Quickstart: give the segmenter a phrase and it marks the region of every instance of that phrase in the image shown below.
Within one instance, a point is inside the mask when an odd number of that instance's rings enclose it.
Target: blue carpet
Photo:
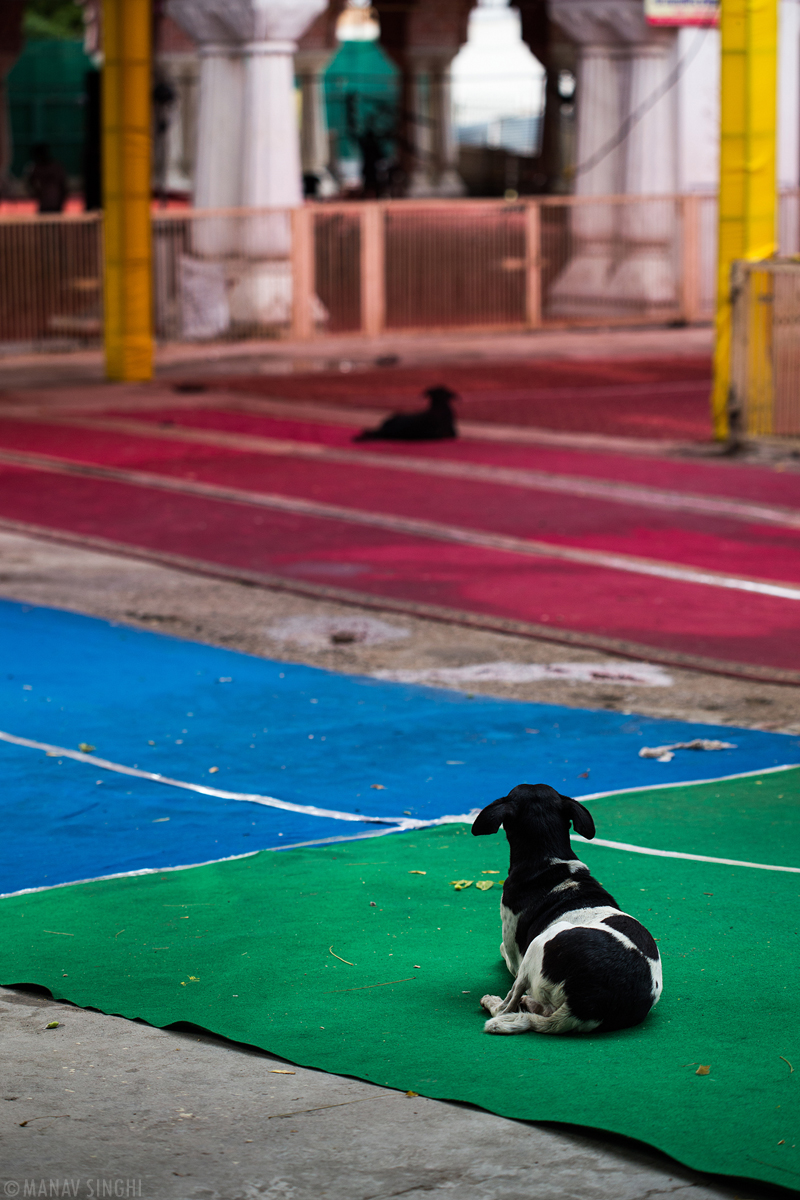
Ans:
[[[690,779],[700,780],[800,761],[800,739],[786,735],[488,698],[384,682],[267,660],[55,610],[0,601],[0,643],[4,668],[0,682],[0,730],[73,750],[88,742],[102,758],[191,782],[345,812],[428,819],[478,808],[520,781],[547,781],[568,794],[579,795]],[[281,811],[245,802],[208,797],[0,742],[5,785],[0,803],[5,836],[0,851],[0,889],[3,893],[120,872],[195,863],[298,842],[375,832],[376,826]],[[702,736],[736,742],[735,751],[680,753],[668,765],[638,758],[638,748]]]

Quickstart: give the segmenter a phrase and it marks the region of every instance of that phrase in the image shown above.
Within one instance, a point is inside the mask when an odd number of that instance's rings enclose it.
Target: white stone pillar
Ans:
[[[674,196],[678,189],[677,138],[677,92],[669,85],[675,62],[676,30],[651,30],[651,41],[631,47],[628,112],[641,115],[631,127],[624,144],[625,158],[624,193],[633,196]],[[675,198],[652,201],[622,208],[619,226],[625,255],[611,282],[608,295],[615,301],[655,308],[669,309],[678,303],[676,262],[673,254],[679,218]],[[648,103],[658,90],[665,93],[648,108]]]
[[[407,192],[410,197],[451,197],[465,195],[466,188],[457,171],[457,149],[453,132],[452,100],[449,68],[457,49],[432,49],[412,50],[407,54],[413,70],[411,135],[413,139],[415,164]]]
[[[329,49],[306,50],[301,48],[295,56],[295,69],[300,81],[301,105],[300,151],[303,176],[314,176],[317,181],[317,196],[324,197],[335,195],[339,189],[329,169],[330,152],[324,90],[324,71],[334,53]]]
[[[194,206],[201,209],[239,207],[242,203],[240,166],[242,134],[243,75],[242,64],[234,46],[228,43],[207,43],[200,46],[200,84],[197,126],[197,146],[195,162]],[[236,249],[236,230],[231,222],[219,220],[197,222],[192,244],[197,252],[207,255],[233,253]]]
[[[458,197],[466,194],[466,187],[458,172],[458,153],[453,127],[453,113],[450,66],[455,53],[446,51],[440,55],[432,56],[430,62],[429,89],[433,161],[436,195],[443,197]]]
[[[623,108],[624,86],[624,59],[619,47],[601,43],[592,43],[580,47],[577,72],[579,115],[577,134],[576,162],[588,165],[576,178],[575,189],[579,196],[607,196],[622,191],[622,156],[617,148],[604,152],[619,125]],[[617,215],[613,206],[593,204],[574,208],[571,215],[572,253],[569,263],[551,289],[551,300],[555,312],[567,315],[575,308],[582,313],[587,313],[587,305],[597,304],[602,308],[604,295],[615,266],[614,243]]]
[[[661,195],[677,192],[677,106],[673,87],[648,108],[645,103],[667,80],[674,63],[675,32],[651,29],[645,24],[642,0],[549,0],[549,14],[578,46],[577,136],[576,195],[585,196],[608,194]],[[587,205],[574,208],[571,225],[574,242],[572,258],[550,291],[550,311],[555,315],[599,315],[617,306],[622,313],[633,306],[667,307],[678,298],[673,250],[678,218],[667,200],[628,210],[626,206]]]
[[[168,13],[199,45],[202,59],[199,102],[196,207],[217,207],[223,204],[271,204],[294,208],[302,202],[293,58],[297,38],[328,5],[326,0],[168,0]]]
[[[409,90],[409,119],[407,123],[407,135],[411,148],[412,169],[406,188],[406,195],[411,198],[423,198],[435,195],[429,85],[429,65],[427,55],[417,53],[411,50],[407,56],[411,78]]]
[[[264,207],[292,209],[303,203],[293,58],[297,39],[328,4],[323,0],[168,0],[168,13],[200,45],[201,64],[195,208]],[[191,310],[197,337],[223,332],[230,324],[244,328],[288,321],[291,313],[291,226],[288,212],[245,218],[213,218],[197,222],[191,249],[205,262],[185,255],[182,265],[184,312]]]
[[[297,117],[294,89],[294,42],[254,41],[244,45],[242,161],[242,205],[247,208],[292,209],[302,204],[302,188]],[[292,299],[291,254],[291,219],[289,213],[277,212],[246,218],[241,224],[241,251],[251,264],[243,270],[231,297],[232,317],[246,324],[252,320],[281,322],[289,318]]]

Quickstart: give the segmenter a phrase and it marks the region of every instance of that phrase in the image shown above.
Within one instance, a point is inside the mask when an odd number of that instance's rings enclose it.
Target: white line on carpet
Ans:
[[[675,851],[667,851],[625,843],[595,838],[590,841],[573,832],[571,838],[587,845],[596,845],[646,855],[667,858],[751,868],[781,872],[800,873],[800,867],[772,865],[719,857],[698,855]]]
[[[361,840],[393,833],[414,831],[447,824],[472,823],[480,810],[476,809],[464,814],[447,815],[426,821],[404,818],[383,818],[344,813],[307,806],[295,805],[268,797],[230,792],[175,780],[168,777],[115,763],[95,756],[20,737],[0,730],[0,739],[9,743],[84,762],[109,770],[216,797],[253,802],[310,815],[366,823],[385,824],[386,828],[347,837],[330,837],[266,848],[264,852],[280,852],[291,849]],[[800,874],[800,868],[766,864],[673,851],[667,851],[596,838],[589,841],[574,833],[570,836],[581,843],[653,856]],[[46,885],[0,894],[1,899],[87,883],[183,870],[251,857],[263,851],[259,850],[198,863],[156,868],[144,868],[51,885]],[[800,764],[787,764],[759,770],[739,773],[716,778],[648,785],[575,797],[583,801],[639,792],[717,783],[796,769]]]
[[[657,561],[626,554],[585,549],[450,525],[425,519],[364,511],[334,504],[275,494],[255,492],[175,477],[66,460],[43,454],[1,450],[0,461],[23,468],[99,479],[174,493],[201,496],[211,499],[383,529],[392,532],[508,553],[577,563],[590,566],[796,601],[800,600],[800,585],[729,575],[713,570]]]
[[[742,521],[771,524],[800,530],[800,512],[787,506],[750,502],[727,497],[687,493],[628,482],[567,475],[532,469],[503,467],[468,461],[433,459],[331,446],[319,443],[174,425],[164,428],[154,422],[123,418],[65,417],[36,418],[37,423],[95,429],[163,440],[193,443],[273,456],[293,457],[458,479],[594,498],[633,505],[692,512]],[[14,414],[6,411],[0,415],[9,418]]]
[[[404,829],[418,828],[423,823],[404,817],[381,817],[350,813],[297,804],[262,795],[233,792],[178,780],[155,773],[117,763],[89,754],[17,736],[0,730],[0,740],[23,747],[42,751],[53,757],[64,757],[95,766],[101,769],[136,777],[216,798],[247,802],[315,817],[333,819],[358,823],[395,825]]]

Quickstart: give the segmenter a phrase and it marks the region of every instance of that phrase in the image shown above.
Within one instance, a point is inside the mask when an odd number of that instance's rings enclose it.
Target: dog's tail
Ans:
[[[532,1031],[539,1033],[565,1033],[574,1030],[586,1030],[587,1023],[574,1016],[571,1012],[568,1004],[565,1002],[549,1015],[542,1015],[525,1011],[511,1012],[496,1016],[485,1023],[483,1031],[495,1034],[514,1034]]]

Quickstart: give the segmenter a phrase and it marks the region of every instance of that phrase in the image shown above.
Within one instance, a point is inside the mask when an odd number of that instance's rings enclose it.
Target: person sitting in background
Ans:
[[[68,190],[66,173],[62,165],[53,158],[49,146],[43,142],[32,147],[33,164],[27,178],[29,190],[38,202],[38,212],[43,213],[60,213],[63,209]]]

